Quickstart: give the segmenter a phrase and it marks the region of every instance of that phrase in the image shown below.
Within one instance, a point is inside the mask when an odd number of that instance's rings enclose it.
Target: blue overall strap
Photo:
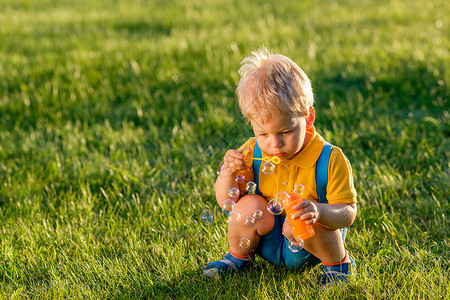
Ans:
[[[262,160],[253,160],[253,167],[254,177],[254,181],[256,184],[256,194],[261,195],[261,193],[259,189],[259,173]],[[253,157],[256,158],[262,158],[262,152],[258,145],[258,144],[255,140],[255,147]]]
[[[328,169],[329,161],[332,145],[325,141],[322,151],[317,161],[316,166],[316,179],[317,191],[319,198],[319,203],[328,203],[326,196],[326,191],[328,180]]]

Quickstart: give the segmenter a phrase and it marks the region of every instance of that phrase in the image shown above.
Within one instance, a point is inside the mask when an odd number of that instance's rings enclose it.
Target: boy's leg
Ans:
[[[313,225],[316,234],[312,237],[304,241],[304,248],[309,252],[313,254],[317,257],[323,262],[330,264],[340,262],[345,256],[345,250],[341,232],[338,230],[334,230],[328,229],[317,223]]]
[[[270,233],[274,225],[274,216],[267,211],[267,202],[264,197],[255,194],[251,194],[242,197],[236,204],[232,211],[240,214],[240,222],[236,225],[228,224],[228,239],[230,252],[240,256],[253,255],[259,243],[260,237]],[[262,211],[262,217],[259,219],[255,219],[255,224],[250,226],[245,224],[245,219],[254,215],[255,210],[259,210]],[[250,243],[249,247],[242,247],[240,241],[243,239],[248,239]]]
[[[285,217],[278,215],[274,216],[274,225],[272,231],[267,235],[260,237],[259,245],[256,251],[257,254],[266,261],[274,265],[284,266],[289,269],[295,270],[299,270],[309,266],[313,266],[319,264],[321,261],[313,255],[304,249],[293,249],[290,244],[289,240],[283,235],[283,229],[285,221]]]
[[[355,266],[354,262],[345,249],[343,241],[343,237],[346,236],[339,230],[334,230],[328,229],[316,223],[314,227],[316,233],[313,237],[305,241],[304,246],[305,249],[313,254],[321,260],[323,264],[324,273],[321,280],[321,285],[327,285],[336,283],[340,281],[346,281],[347,276],[351,275],[352,270]]]
[[[210,277],[216,277],[226,270],[238,271],[242,271],[254,257],[256,248],[258,247],[260,237],[270,233],[274,225],[274,216],[267,211],[267,201],[259,195],[252,194],[241,197],[232,210],[235,213],[239,213],[240,217],[240,221],[236,225],[228,224],[228,236],[230,253],[227,254],[223,260],[210,262],[203,271],[203,275]],[[255,223],[250,226],[245,223],[245,218],[254,216],[255,210],[260,210],[263,216],[259,219],[255,219]],[[241,240],[250,242],[243,245]]]

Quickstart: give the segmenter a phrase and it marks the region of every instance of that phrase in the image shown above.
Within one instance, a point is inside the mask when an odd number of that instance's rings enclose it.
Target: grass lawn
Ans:
[[[0,299],[43,298],[260,299],[449,299],[450,237],[450,138],[450,52],[450,1],[388,1],[327,1],[131,0],[127,1],[85,0],[2,0],[0,4]],[[213,186],[217,169],[227,148],[240,146],[253,132],[239,112],[234,93],[241,60],[262,45],[293,58],[311,78],[316,98],[316,130],[330,142],[341,147],[352,163],[358,195],[358,216],[349,233],[346,245],[358,265],[358,276],[347,285],[324,290],[317,285],[320,267],[301,273],[272,266],[261,260],[245,274],[227,276],[219,281],[202,279],[198,274],[208,261],[220,259],[227,251],[226,221],[214,198]],[[208,208],[217,216],[211,226],[199,222],[200,213]]]

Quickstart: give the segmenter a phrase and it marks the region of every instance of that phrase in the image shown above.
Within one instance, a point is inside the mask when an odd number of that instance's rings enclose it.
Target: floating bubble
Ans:
[[[300,183],[295,185],[294,186],[293,191],[297,196],[301,196],[304,192],[305,191],[305,187]]]
[[[230,199],[226,199],[222,204],[222,208],[227,211],[232,211],[232,210],[236,203],[232,200]]]
[[[301,238],[297,238],[293,237],[289,240],[289,243],[288,248],[293,252],[297,252],[303,249],[304,242],[303,241]]]
[[[201,222],[205,224],[206,225],[211,225],[214,221],[214,213],[212,211],[208,210],[204,210],[201,214],[200,218]]]
[[[276,215],[280,215],[284,210],[282,204],[276,199],[272,199],[268,204],[267,209],[271,214]]]
[[[275,169],[275,165],[271,162],[265,162],[262,166],[261,170],[264,174],[269,175],[273,173],[274,173]]]
[[[275,199],[279,201],[283,206],[285,206],[289,203],[290,199],[290,195],[286,192],[285,191],[281,191],[277,193]]]
[[[250,226],[254,225],[256,220],[255,219],[253,216],[249,216],[247,217],[246,217],[245,221],[245,225]]]
[[[227,221],[229,225],[234,226],[238,225],[241,219],[241,215],[237,212],[231,212],[228,217]]]
[[[250,240],[246,238],[241,238],[239,242],[239,246],[243,248],[248,248],[250,245]]]
[[[225,177],[226,176],[230,176],[231,172],[231,168],[227,165],[224,163],[223,163],[219,165],[217,172],[218,175],[221,176]]]
[[[232,187],[234,188],[230,188],[228,192],[228,195],[233,198],[238,198],[240,194],[240,192],[238,188]]]
[[[253,217],[256,219],[261,219],[263,214],[263,212],[261,210],[257,209],[256,209],[253,214]]]
[[[237,175],[235,181],[236,179],[236,182],[240,183],[244,181],[245,177],[244,175],[239,175],[241,174]]]
[[[247,190],[249,194],[254,194],[256,190],[256,185],[257,187],[256,183],[249,181],[251,182],[248,182],[246,186],[246,190]]]

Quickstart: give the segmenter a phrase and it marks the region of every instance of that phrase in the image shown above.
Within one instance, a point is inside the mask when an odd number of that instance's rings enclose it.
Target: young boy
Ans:
[[[308,265],[315,265],[322,262],[324,272],[320,281],[320,285],[328,285],[346,281],[354,266],[353,260],[344,248],[344,243],[346,228],[352,224],[356,215],[356,192],[354,187],[350,163],[340,149],[333,146],[329,157],[326,193],[327,203],[320,203],[316,183],[316,163],[326,142],[314,129],[315,114],[313,95],[311,84],[307,76],[300,67],[287,57],[277,54],[272,54],[266,49],[253,52],[253,56],[244,59],[240,70],[241,78],[236,91],[242,113],[250,122],[255,135],[237,150],[230,149],[226,152],[220,174],[217,179],[215,187],[217,203],[222,207],[225,200],[230,199],[229,190],[234,187],[239,189],[240,195],[233,199],[236,203],[231,211],[241,214],[243,219],[254,214],[255,210],[263,212],[262,216],[250,227],[243,222],[228,225],[229,252],[223,260],[208,263],[202,274],[209,277],[217,277],[225,271],[241,271],[254,259],[255,253],[272,264],[282,265],[290,269],[300,269]],[[268,202],[280,191],[291,193],[296,185],[301,183],[306,191],[302,194],[303,202],[293,207],[296,211],[294,219],[298,218],[313,226],[316,235],[304,241],[303,249],[299,251],[290,251],[289,240],[294,236],[288,219],[281,215],[273,215],[267,209]],[[276,165],[274,174],[254,173],[252,166],[252,159],[256,143],[265,158],[279,157],[282,163]],[[246,184],[251,181],[258,181],[259,194],[247,193]],[[243,239],[249,243],[243,247],[239,242]],[[239,174],[244,181],[235,180]]]

